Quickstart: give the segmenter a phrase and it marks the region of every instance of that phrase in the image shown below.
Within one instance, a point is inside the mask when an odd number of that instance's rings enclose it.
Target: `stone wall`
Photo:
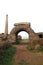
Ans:
[[[29,39],[34,40],[38,39],[39,38],[37,34],[35,34],[35,33],[31,27],[31,24],[29,23],[16,23],[15,25],[14,23],[14,28],[11,30],[10,35],[12,35],[12,37],[16,37],[14,39],[14,41],[17,41],[17,37],[18,33],[22,31],[26,31],[29,35]]]

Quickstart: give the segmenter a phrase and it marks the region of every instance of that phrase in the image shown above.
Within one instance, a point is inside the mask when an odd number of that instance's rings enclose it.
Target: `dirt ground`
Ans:
[[[19,65],[43,65],[43,53],[39,52],[41,53],[33,52],[29,51],[26,47],[28,46],[26,45],[14,45],[17,49],[17,51],[15,55],[15,62],[16,64],[14,65],[18,64]],[[25,63],[27,64],[24,64]]]

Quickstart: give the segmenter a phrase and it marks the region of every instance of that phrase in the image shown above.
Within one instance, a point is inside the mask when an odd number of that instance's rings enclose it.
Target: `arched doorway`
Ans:
[[[22,39],[28,39],[29,37],[29,35],[26,31],[22,31],[18,33],[18,36],[21,36]]]
[[[17,30],[15,34],[16,38],[16,42],[18,43],[22,43],[22,44],[26,43],[26,45],[29,41],[29,36],[30,36],[28,32],[27,33],[27,29],[26,31],[23,27],[23,29],[21,28],[18,30]]]
[[[27,44],[29,41],[29,34],[25,31],[22,31],[18,32],[18,33],[16,38],[18,43],[23,44]]]

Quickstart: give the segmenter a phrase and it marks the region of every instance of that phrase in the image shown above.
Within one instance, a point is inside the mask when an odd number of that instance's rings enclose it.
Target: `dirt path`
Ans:
[[[28,46],[26,45],[15,45],[16,48],[17,46],[17,51],[15,57],[15,62],[17,63],[22,62],[26,62],[30,64],[31,65],[43,65],[43,54],[39,53],[35,53],[28,51],[26,47]]]
[[[17,49],[18,50],[27,50],[27,47],[26,49],[27,45],[14,45]]]

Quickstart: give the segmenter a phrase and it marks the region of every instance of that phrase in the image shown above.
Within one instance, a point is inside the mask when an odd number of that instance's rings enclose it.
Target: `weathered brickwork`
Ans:
[[[28,23],[24,22],[26,23],[18,23],[14,24],[14,28],[11,30],[10,35],[12,36],[9,38],[15,42],[17,41],[17,37],[18,33],[22,31],[26,31],[29,35],[29,39],[32,40],[40,39],[39,38],[37,34],[35,34],[35,33],[31,27],[31,25],[32,24]]]

